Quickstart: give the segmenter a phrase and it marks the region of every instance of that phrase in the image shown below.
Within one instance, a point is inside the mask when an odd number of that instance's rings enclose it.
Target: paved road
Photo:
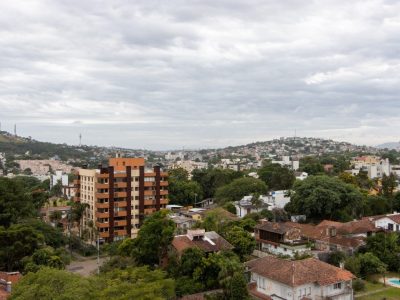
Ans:
[[[96,272],[98,267],[97,261],[97,257],[92,257],[84,260],[78,261],[74,261],[69,265],[68,265],[66,269],[71,272],[82,275],[83,276],[88,276]],[[105,257],[102,257],[104,258],[100,258],[100,266],[109,258]]]

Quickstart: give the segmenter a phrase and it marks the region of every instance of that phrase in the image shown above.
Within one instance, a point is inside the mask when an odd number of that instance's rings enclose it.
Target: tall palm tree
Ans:
[[[72,206],[72,219],[78,223],[78,227],[79,237],[81,237],[81,225],[83,216],[86,209],[90,207],[89,204],[85,203],[75,202],[74,203]]]

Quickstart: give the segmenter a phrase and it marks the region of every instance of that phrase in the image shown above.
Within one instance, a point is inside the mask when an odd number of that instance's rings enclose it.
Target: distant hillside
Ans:
[[[46,159],[57,156],[62,160],[75,159],[83,159],[94,154],[92,148],[84,146],[82,147],[71,146],[64,144],[55,144],[46,142],[42,142],[29,138],[11,135],[10,133],[1,130],[0,135],[0,152],[4,153],[8,156],[15,156],[13,157],[24,156],[27,160],[28,158],[37,159]]]
[[[384,149],[396,150],[400,150],[400,142],[387,142],[389,143],[384,143],[377,146],[377,148]]]

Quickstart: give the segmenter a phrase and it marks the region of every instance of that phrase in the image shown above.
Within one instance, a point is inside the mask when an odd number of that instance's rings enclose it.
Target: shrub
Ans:
[[[361,279],[357,278],[359,279],[354,280],[352,284],[354,291],[358,292],[359,291],[364,291],[366,288],[365,282]]]

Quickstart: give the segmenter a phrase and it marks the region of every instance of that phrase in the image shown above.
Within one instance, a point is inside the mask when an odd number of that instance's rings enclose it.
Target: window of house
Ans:
[[[335,283],[333,287],[335,289],[341,289],[342,283]]]
[[[311,295],[311,287],[308,287],[308,295]]]
[[[259,285],[260,289],[266,290],[265,289],[265,279],[263,278],[259,278]]]

